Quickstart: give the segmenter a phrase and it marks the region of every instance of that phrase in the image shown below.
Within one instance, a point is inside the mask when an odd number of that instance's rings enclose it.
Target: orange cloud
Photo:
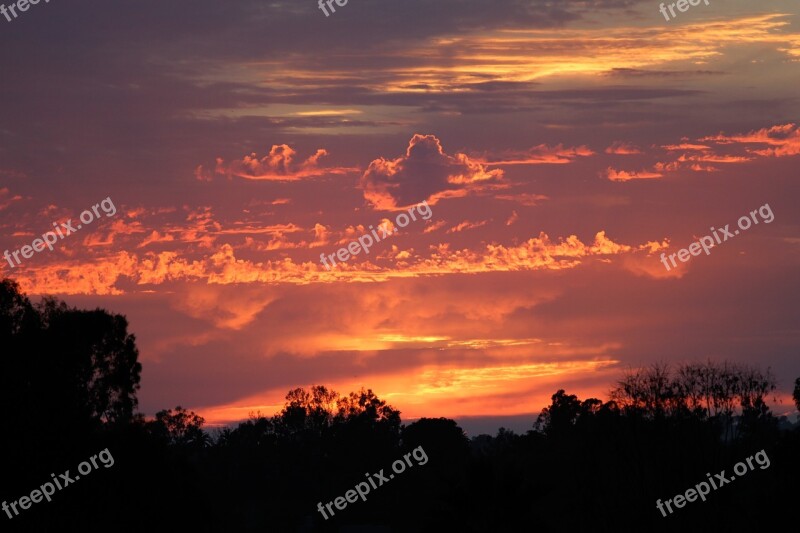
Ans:
[[[697,150],[702,151],[709,150],[712,148],[706,145],[694,144],[684,142],[680,144],[674,145],[665,145],[661,147],[669,151],[690,150]]]
[[[171,235],[163,235],[156,230],[153,230],[150,235],[145,238],[136,248],[142,248],[154,243],[173,242],[175,238]]]
[[[709,165],[703,165],[695,163],[690,166],[691,170],[698,172],[717,172],[721,170],[717,168]]]
[[[754,158],[749,157],[729,155],[719,155],[709,151],[694,155],[683,154],[678,159],[679,162],[689,162],[694,161],[720,163],[741,163],[750,161]]]
[[[14,202],[22,200],[22,197],[19,195],[11,195],[9,189],[4,187],[5,188],[0,188],[0,211],[1,211],[10,206]]]
[[[511,215],[506,222],[506,225],[509,226],[513,224],[517,221],[519,217],[516,211],[512,211]]]
[[[618,181],[622,182],[637,179],[651,179],[660,178],[664,175],[656,172],[650,172],[645,170],[637,171],[618,171],[610,167],[605,170],[605,177],[611,181]]]
[[[525,206],[536,206],[543,200],[547,200],[550,198],[544,195],[529,193],[519,193],[512,195],[498,195],[494,197],[499,200],[512,201],[517,202]]]
[[[503,158],[492,161],[484,160],[480,162],[490,165],[524,165],[547,164],[565,164],[573,162],[576,158],[590,156],[596,154],[592,150],[585,146],[571,147],[565,147],[561,144],[552,147],[545,144],[541,144],[531,148],[524,152],[507,152]]]
[[[464,221],[457,225],[449,229],[446,233],[453,233],[460,232],[467,229],[471,229],[483,226],[489,222],[486,220],[477,222]]]
[[[663,162],[655,162],[654,169],[659,172],[668,172],[677,171],[681,165],[676,161],[667,163]]]
[[[780,157],[791,156],[800,154],[800,129],[793,123],[787,123],[757,130],[744,134],[727,136],[721,133],[715,136],[705,137],[700,141],[713,141],[720,144],[765,144],[770,146],[762,149],[755,149],[747,148],[748,152],[767,157]]]
[[[612,145],[605,149],[605,153],[609,154],[624,155],[629,155],[640,154],[642,153],[640,149],[634,145],[630,143],[618,141],[614,141]]]
[[[444,226],[447,223],[443,220],[441,220],[434,223],[430,224],[427,225],[423,231],[423,233],[430,233]]]
[[[229,287],[214,286],[198,284],[192,284],[176,292],[176,297],[173,301],[174,307],[192,317],[212,322],[216,327],[234,330],[239,330],[252,322],[258,314],[270,305],[277,298],[273,290],[266,288],[245,291],[239,290],[235,286]]]
[[[727,20],[701,21],[668,27],[658,22],[649,26],[638,25],[548,29],[511,29],[475,32],[465,35],[434,38],[398,52],[403,58],[421,64],[415,69],[405,65],[383,71],[383,77],[363,78],[364,84],[377,91],[392,93],[453,93],[467,91],[491,81],[524,83],[559,76],[599,77],[629,69],[675,68],[676,63],[688,61],[697,64],[717,59],[732,46],[748,45],[771,51],[790,61],[800,59],[800,34],[792,30],[791,14],[767,13]],[[317,73],[310,68],[302,71],[303,75],[313,76]],[[266,73],[267,79],[279,83],[281,79]]]
[[[286,144],[273,145],[268,155],[259,159],[256,153],[252,153],[239,161],[233,161],[226,164],[222,158],[217,158],[217,162],[215,172],[229,177],[234,176],[252,180],[285,181],[295,181],[320,176],[326,174],[342,174],[357,171],[357,168],[335,167],[321,167],[319,159],[329,154],[323,149],[318,149],[316,153],[301,162],[295,162],[296,152]],[[202,172],[202,168],[198,167],[198,171]]]
[[[270,234],[274,235],[288,233],[305,231],[302,228],[292,223],[286,224],[275,224],[267,226],[262,226],[238,224],[231,228],[221,229],[215,233],[222,234],[246,234],[250,235],[255,234]]]
[[[223,285],[240,283],[293,284],[327,283],[339,281],[360,282],[378,282],[396,278],[452,274],[547,269],[554,270],[576,268],[586,257],[616,255],[651,249],[652,243],[635,246],[615,243],[600,230],[591,244],[583,244],[575,234],[554,243],[545,232],[516,246],[489,244],[478,250],[463,249],[451,251],[449,243],[431,246],[427,256],[397,251],[393,254],[383,254],[371,261],[339,263],[335,269],[328,271],[317,262],[297,263],[287,257],[273,261],[255,262],[237,257],[233,246],[224,243],[214,254],[193,260],[181,256],[175,251],[149,252],[141,256],[124,252],[97,258],[93,261],[76,261],[15,270],[15,277],[25,292],[33,294],[121,294],[125,292],[116,284],[124,279],[140,286],[157,285],[179,281],[197,281]]]
[[[137,207],[139,208],[135,208],[129,209],[126,213],[127,218],[135,219],[145,214],[148,211],[143,207]]]
[[[194,174],[196,180],[201,181],[212,181],[213,178],[210,173],[205,172],[202,165],[198,165],[195,169]]]
[[[800,129],[793,122],[760,129],[745,134],[731,135],[721,134],[703,137],[697,141],[709,144],[700,144],[691,142],[685,137],[677,144],[662,145],[661,148],[669,152],[685,151],[676,160],[669,162],[655,162],[652,171],[619,171],[609,167],[604,172],[604,177],[612,181],[628,181],[634,179],[662,178],[664,172],[674,172],[684,168],[696,172],[718,172],[720,168],[704,163],[727,164],[737,164],[746,163],[756,160],[757,156],[766,157],[786,157],[800,154]],[[727,152],[735,152],[738,147],[745,148],[743,153],[719,153],[712,144],[727,146]],[[759,144],[768,146],[762,148],[752,147]]]
[[[312,248],[316,247],[323,246],[329,243],[330,239],[330,233],[327,227],[321,224],[316,223],[314,227],[314,232],[315,238],[313,242],[309,245]]]

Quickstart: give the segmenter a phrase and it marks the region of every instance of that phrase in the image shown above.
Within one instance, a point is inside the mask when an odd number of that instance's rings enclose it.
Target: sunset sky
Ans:
[[[655,0],[351,0],[326,18],[314,0],[270,1],[169,0],[55,1],[35,5],[10,22],[0,17],[0,251],[20,249],[53,227],[110,197],[117,209],[12,268],[4,258],[2,276],[14,278],[31,297],[50,293],[79,308],[101,307],[127,316],[143,362],[140,410],[147,415],[178,405],[195,410],[213,425],[244,419],[252,412],[274,415],[289,388],[321,383],[343,393],[366,386],[400,410],[404,420],[427,416],[455,417],[472,433],[507,426],[524,432],[555,390],[603,398],[624,369],[660,361],[727,359],[771,368],[779,383],[775,414],[796,415],[788,395],[800,371],[800,213],[800,4],[795,0],[709,0],[666,22]],[[329,271],[318,260],[424,200],[433,212]],[[659,259],[672,253],[766,204],[775,215],[668,272]]]

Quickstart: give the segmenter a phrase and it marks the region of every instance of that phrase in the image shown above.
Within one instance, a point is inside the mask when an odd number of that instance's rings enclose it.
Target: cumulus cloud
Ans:
[[[360,181],[360,186],[363,190],[365,199],[378,209],[387,210],[401,209],[426,200],[433,206],[442,198],[461,197],[490,188],[503,178],[503,170],[488,170],[485,165],[461,153],[450,155],[445,153],[439,139],[433,135],[415,134],[410,141],[405,155],[392,159],[380,158],[372,161]]]

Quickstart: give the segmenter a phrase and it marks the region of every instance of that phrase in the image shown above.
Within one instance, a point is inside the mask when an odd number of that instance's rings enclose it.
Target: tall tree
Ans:
[[[535,424],[536,429],[550,436],[557,436],[565,434],[570,428],[574,426],[581,411],[581,403],[576,395],[567,395],[563,389],[559,389],[551,398],[552,402],[550,406],[544,408],[539,415]]]
[[[9,422],[24,427],[32,426],[31,420],[45,421],[49,427],[97,427],[105,423],[131,421],[136,407],[141,370],[134,336],[127,332],[128,324],[124,316],[111,314],[104,310],[85,311],[72,308],[54,298],[44,298],[40,304],[33,306],[14,281],[4,280],[0,285],[0,339],[4,347],[0,363],[0,403],[10,415]]]
[[[323,386],[317,385],[311,387],[310,391],[300,388],[296,388],[288,392],[285,398],[286,402],[283,409],[274,419],[276,430],[279,434],[286,436],[290,435],[320,438],[333,422],[340,399],[338,393]]]

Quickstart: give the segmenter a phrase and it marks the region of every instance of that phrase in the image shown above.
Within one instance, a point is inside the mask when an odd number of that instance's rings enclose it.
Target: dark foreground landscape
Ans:
[[[269,531],[482,532],[530,530],[543,531],[748,531],[792,523],[800,473],[800,428],[772,414],[768,405],[775,381],[768,371],[714,361],[642,369],[622,375],[607,399],[580,399],[560,389],[523,436],[506,430],[469,439],[452,419],[428,418],[404,425],[400,413],[367,389],[342,396],[320,385],[289,391],[283,411],[271,417],[255,414],[237,427],[207,433],[202,418],[177,406],[146,419],[135,411],[141,369],[135,344],[124,317],[99,310],[77,310],[51,298],[34,305],[8,279],[0,285],[0,331],[2,350],[3,463],[2,467],[3,531]],[[57,490],[42,487],[56,479],[67,485]],[[655,505],[672,499],[671,513]],[[35,489],[54,493],[49,503]],[[705,502],[687,489],[708,493]],[[800,379],[793,398],[800,405]],[[723,486],[708,490],[711,478]],[[676,499],[679,493],[694,501]]]

